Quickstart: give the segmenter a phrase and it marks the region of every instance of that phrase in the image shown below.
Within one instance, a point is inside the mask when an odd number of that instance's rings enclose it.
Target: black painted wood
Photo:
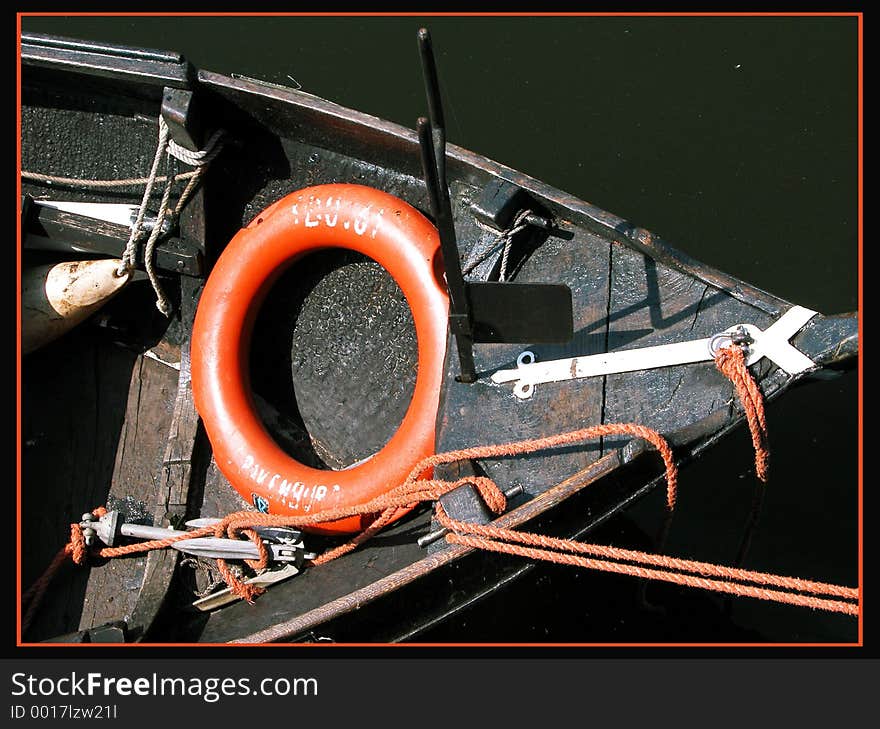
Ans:
[[[734,298],[711,286],[672,269],[631,249],[615,244],[611,270],[611,300],[608,313],[610,350],[619,349],[618,342],[626,342],[625,349],[704,338],[741,323],[753,324],[763,329],[772,321],[767,314]],[[715,368],[712,362],[610,375],[606,378],[604,422],[628,422],[636,415],[639,422],[663,433],[672,432],[696,422],[723,407],[733,397],[731,384]],[[606,439],[605,448],[620,447],[621,439]]]
[[[559,387],[548,387],[527,400],[519,400],[513,395],[511,386],[491,384],[489,377],[494,370],[515,366],[517,356],[527,348],[543,360],[605,351],[610,241],[584,231],[566,227],[572,238],[549,238],[525,263],[517,275],[516,281],[557,281],[571,287],[575,335],[570,342],[560,345],[540,345],[484,344],[475,346],[475,359],[480,380],[472,385],[455,382],[456,366],[448,356],[438,421],[438,450],[444,451],[488,443],[499,443],[539,437],[600,423],[602,415],[602,380],[581,380]],[[560,481],[559,474],[578,472],[602,455],[597,443],[583,448],[563,448],[555,452],[479,462],[487,474],[501,484],[522,486],[527,494],[533,495]]]

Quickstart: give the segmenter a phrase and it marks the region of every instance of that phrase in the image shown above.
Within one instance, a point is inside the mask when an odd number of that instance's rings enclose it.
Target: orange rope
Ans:
[[[101,558],[111,558],[148,552],[169,547],[178,542],[198,537],[211,536],[222,536],[227,529],[224,521],[218,524],[204,527],[181,534],[162,539],[151,540],[115,547],[103,547],[89,551],[86,547],[82,529],[79,523],[71,523],[70,528],[71,540],[58,552],[42,575],[22,596],[22,602],[27,608],[22,620],[22,632],[28,628],[44,596],[50,582],[69,557],[77,565],[84,565],[89,555]],[[265,590],[257,586],[250,585],[238,579],[224,559],[217,559],[218,570],[233,593],[251,603]],[[256,546],[260,554],[259,560],[244,560],[256,570],[265,569],[269,561],[269,550],[256,532],[243,525],[236,530],[230,532],[229,536],[236,539],[239,533],[248,537]],[[91,513],[99,518],[108,512],[105,507],[98,507]]]
[[[24,632],[30,624],[43,598],[54,575],[66,561],[70,557],[74,564],[81,565],[85,564],[87,556],[87,549],[82,531],[78,524],[70,524],[70,540],[55,556],[49,566],[37,581],[26,591],[22,597],[23,604],[29,606],[22,619],[22,632]],[[107,512],[103,507],[99,507],[92,512],[98,518]]]
[[[830,584],[642,552],[548,537],[543,535],[460,521],[451,519],[438,501],[436,511],[437,521],[450,532],[445,539],[451,543],[556,563],[572,565],[721,592],[854,615],[858,615],[859,590]],[[750,428],[755,452],[756,473],[761,481],[767,481],[769,457],[767,445],[767,429],[762,392],[746,367],[744,351],[733,345],[716,353],[716,366],[733,384],[741,402]],[[675,488],[668,488],[667,501],[671,513],[675,503]],[[604,558],[596,559],[582,557],[577,554],[587,554]],[[784,592],[778,589],[767,589],[767,585],[797,592]],[[841,601],[813,595],[840,597]],[[667,481],[671,469],[667,462]],[[651,569],[640,565],[664,568]]]
[[[529,548],[482,538],[448,534],[446,540],[452,543],[534,559],[639,577],[670,582],[681,585],[737,595],[858,616],[859,608],[857,603],[826,599],[741,584],[735,582],[714,580],[697,576],[644,568],[639,566],[586,558],[570,554]]]
[[[523,532],[487,525],[482,525],[454,520],[447,515],[441,504],[437,506],[437,517],[440,524],[458,535],[470,535],[477,538],[506,541],[540,548],[546,551],[555,550],[575,552],[609,559],[633,562],[680,571],[694,572],[704,576],[740,582],[750,582],[820,595],[829,595],[851,600],[858,600],[858,590],[831,584],[713,564],[603,545],[579,542],[567,539],[554,538],[535,533]]]
[[[761,481],[767,482],[769,464],[769,450],[767,444],[767,426],[764,409],[763,396],[757,384],[745,364],[745,355],[741,347],[729,346],[718,350],[715,358],[716,368],[733,383],[744,410],[751,434],[755,453],[756,474]]]
[[[677,472],[672,451],[667,441],[657,431],[635,423],[597,425],[579,430],[533,439],[498,445],[473,447],[434,455],[423,460],[413,468],[405,483],[412,483],[425,469],[461,460],[469,460],[526,454],[559,446],[611,435],[628,435],[650,442],[660,454],[666,468],[667,492],[667,504],[671,510],[675,506],[677,487]]]
[[[446,536],[449,542],[526,557],[661,580],[718,591],[857,615],[858,605],[737,583],[746,582],[853,600],[859,599],[857,589],[598,545],[593,545],[450,519],[438,500],[441,496],[467,483],[476,488],[492,512],[500,515],[506,508],[506,496],[490,478],[477,476],[450,481],[419,478],[427,469],[461,460],[495,458],[519,455],[612,435],[629,435],[650,442],[663,458],[667,487],[667,505],[671,511],[676,506],[677,470],[671,448],[658,432],[634,423],[598,425],[555,435],[504,444],[471,447],[434,455],[420,461],[400,485],[366,503],[355,506],[330,509],[304,516],[271,515],[247,511],[231,513],[216,524],[172,537],[92,551],[98,557],[112,557],[146,552],[167,547],[182,540],[211,535],[237,538],[244,534],[256,544],[262,558],[246,562],[256,569],[264,569],[268,560],[268,549],[252,527],[259,526],[303,527],[358,515],[374,517],[366,529],[342,545],[333,548],[311,561],[313,565],[324,564],[354,550],[391,522],[399,509],[427,501],[435,502],[438,521],[453,533]],[[745,367],[741,350],[730,348],[740,356],[719,357],[718,367],[732,380],[742,400],[751,427],[753,419],[762,430],[761,445],[767,434],[760,391]],[[76,564],[84,564],[87,553],[79,524],[71,524],[71,539],[23,598],[30,605],[23,621],[23,630],[28,627],[52,577],[70,555]],[[219,571],[233,593],[251,602],[265,590],[239,580],[224,561],[217,559]],[[663,570],[610,561],[615,559],[651,565]],[[759,476],[766,479],[766,454],[759,467]],[[567,552],[596,555],[607,559],[588,559]],[[758,441],[753,428],[758,463]],[[691,571],[690,575],[667,570]],[[98,508],[96,515],[106,512]]]
[[[303,516],[273,515],[247,511],[233,512],[215,524],[164,539],[145,541],[117,547],[105,547],[90,551],[93,556],[108,558],[131,555],[169,547],[178,541],[205,536],[226,536],[237,539],[241,533],[252,540],[261,551],[262,559],[248,564],[258,569],[264,568],[269,556],[266,547],[251,526],[281,526],[300,527],[332,521],[357,515],[378,515],[365,530],[344,544],[329,550],[312,561],[313,565],[323,564],[354,550],[391,521],[397,509],[412,506],[423,501],[436,501],[444,494],[467,483],[474,485],[494,513],[501,514],[506,508],[506,498],[494,482],[484,477],[460,479],[456,481],[426,480],[419,478],[425,471],[438,465],[466,459],[495,458],[534,452],[615,434],[642,438],[654,445],[660,453],[666,467],[667,501],[673,507],[676,495],[677,473],[671,448],[660,433],[636,424],[606,424],[539,438],[504,444],[472,447],[434,455],[424,459],[415,465],[403,483],[386,493],[364,504],[343,508],[329,509]],[[22,622],[23,630],[28,627],[54,575],[71,555],[75,564],[83,564],[88,553],[79,524],[71,524],[71,540],[58,554],[44,573],[23,596],[24,605],[30,604]],[[224,560],[217,559],[219,572],[233,593],[251,603],[264,589],[247,584],[236,577]],[[102,507],[92,512],[98,517],[107,511]]]

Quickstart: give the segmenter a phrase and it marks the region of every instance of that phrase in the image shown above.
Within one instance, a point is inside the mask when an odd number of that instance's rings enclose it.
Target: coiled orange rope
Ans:
[[[315,566],[328,562],[354,550],[389,523],[399,508],[410,507],[423,501],[436,501],[444,494],[467,483],[474,485],[494,513],[500,514],[506,509],[506,498],[496,484],[486,477],[466,478],[453,481],[419,478],[425,471],[439,465],[466,459],[491,458],[529,453],[611,435],[629,435],[645,439],[656,447],[664,460],[667,476],[667,501],[672,506],[675,502],[677,473],[671,448],[657,432],[636,424],[606,424],[540,438],[504,444],[480,446],[432,455],[415,465],[403,483],[381,496],[361,505],[325,510],[304,516],[271,515],[248,511],[233,512],[215,524],[161,540],[151,540],[118,547],[104,547],[88,552],[79,524],[71,524],[71,540],[57,555],[45,572],[22,597],[27,609],[22,621],[23,632],[29,626],[51,580],[60,567],[71,557],[74,564],[84,564],[89,553],[102,559],[147,552],[168,547],[179,541],[204,536],[247,537],[261,548],[262,560],[248,564],[257,569],[265,569],[268,553],[261,539],[251,528],[255,526],[277,526],[302,527],[357,515],[376,515],[366,529],[345,543],[329,550],[312,561]],[[234,594],[251,602],[265,590],[238,579],[223,560],[217,560],[220,574]],[[107,511],[102,507],[92,512],[98,517]]]
[[[645,440],[654,446],[664,462],[669,512],[675,508],[677,492],[677,469],[670,446],[658,432],[635,423],[598,425],[541,438],[503,444],[472,447],[434,455],[417,463],[402,484],[363,505],[321,511],[307,516],[282,516],[243,511],[230,514],[216,524],[162,540],[155,540],[119,547],[103,547],[90,553],[100,557],[112,557],[145,552],[166,547],[181,540],[210,535],[249,538],[260,550],[261,560],[247,561],[254,569],[265,569],[269,552],[252,526],[301,527],[358,515],[374,515],[368,527],[355,537],[315,558],[310,564],[319,566],[354,550],[391,522],[397,510],[427,501],[436,502],[437,521],[448,530],[446,541],[470,547],[688,586],[853,615],[858,615],[859,589],[619,548],[458,521],[449,517],[438,498],[466,483],[476,488],[492,513],[501,514],[506,508],[506,497],[497,484],[487,477],[468,477],[453,481],[420,478],[422,473],[437,466],[463,460],[494,458],[525,454],[612,435],[627,435]],[[715,364],[732,382],[743,405],[755,449],[757,476],[766,481],[769,457],[762,393],[746,367],[743,350],[736,346],[720,349]],[[89,554],[79,524],[71,524],[71,541],[59,552],[47,570],[22,597],[28,608],[21,625],[26,631],[53,576],[69,556],[75,564],[83,564]],[[219,571],[234,594],[251,602],[265,590],[239,580],[223,560],[217,560]],[[96,509],[96,517],[107,510]]]

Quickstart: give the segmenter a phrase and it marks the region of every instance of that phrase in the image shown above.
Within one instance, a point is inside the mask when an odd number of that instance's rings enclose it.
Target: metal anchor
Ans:
[[[80,525],[87,545],[91,546],[96,539],[111,547],[120,536],[146,540],[156,540],[185,535],[189,532],[167,528],[125,523],[119,511],[110,511],[98,520],[90,513],[83,514]],[[256,545],[249,540],[239,540],[222,537],[197,537],[181,540],[170,545],[174,549],[194,556],[235,560],[259,559],[260,555]],[[270,560],[277,562],[291,562],[300,565],[302,561],[315,557],[306,553],[300,540],[301,533],[295,529],[256,527],[255,531],[267,541]],[[204,526],[217,523],[220,519],[210,520],[197,520],[193,522]]]

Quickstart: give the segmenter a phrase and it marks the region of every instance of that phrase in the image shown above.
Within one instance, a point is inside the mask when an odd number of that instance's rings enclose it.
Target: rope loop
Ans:
[[[533,210],[525,209],[519,212],[515,217],[509,228],[503,232],[499,240],[504,239],[504,246],[499,273],[499,281],[503,282],[507,280],[507,273],[509,257],[512,247],[514,236],[528,227],[527,218],[533,214]]]
[[[486,505],[494,514],[498,515],[503,514],[507,507],[507,500],[505,495],[494,481],[487,477],[474,477],[470,482],[477,490]]]
[[[219,153],[222,149],[223,145],[221,141],[225,133],[223,129],[219,129],[214,132],[202,150],[194,151],[190,150],[178,144],[172,139],[168,139],[168,154],[190,166],[195,167],[202,167],[208,165]],[[164,119],[162,119],[159,124],[165,124]]]
[[[731,345],[719,349],[715,355],[716,368],[731,381],[742,405],[749,427],[755,453],[756,476],[763,482],[768,481],[769,457],[768,434],[763,395],[759,387],[746,366],[745,352],[741,346]]]
[[[464,275],[469,274],[501,245],[504,245],[499,273],[499,281],[506,281],[508,262],[514,236],[529,227],[527,219],[535,213],[530,209],[522,209],[516,215],[508,227],[499,232],[494,243],[475,259],[465,264],[462,271]]]

